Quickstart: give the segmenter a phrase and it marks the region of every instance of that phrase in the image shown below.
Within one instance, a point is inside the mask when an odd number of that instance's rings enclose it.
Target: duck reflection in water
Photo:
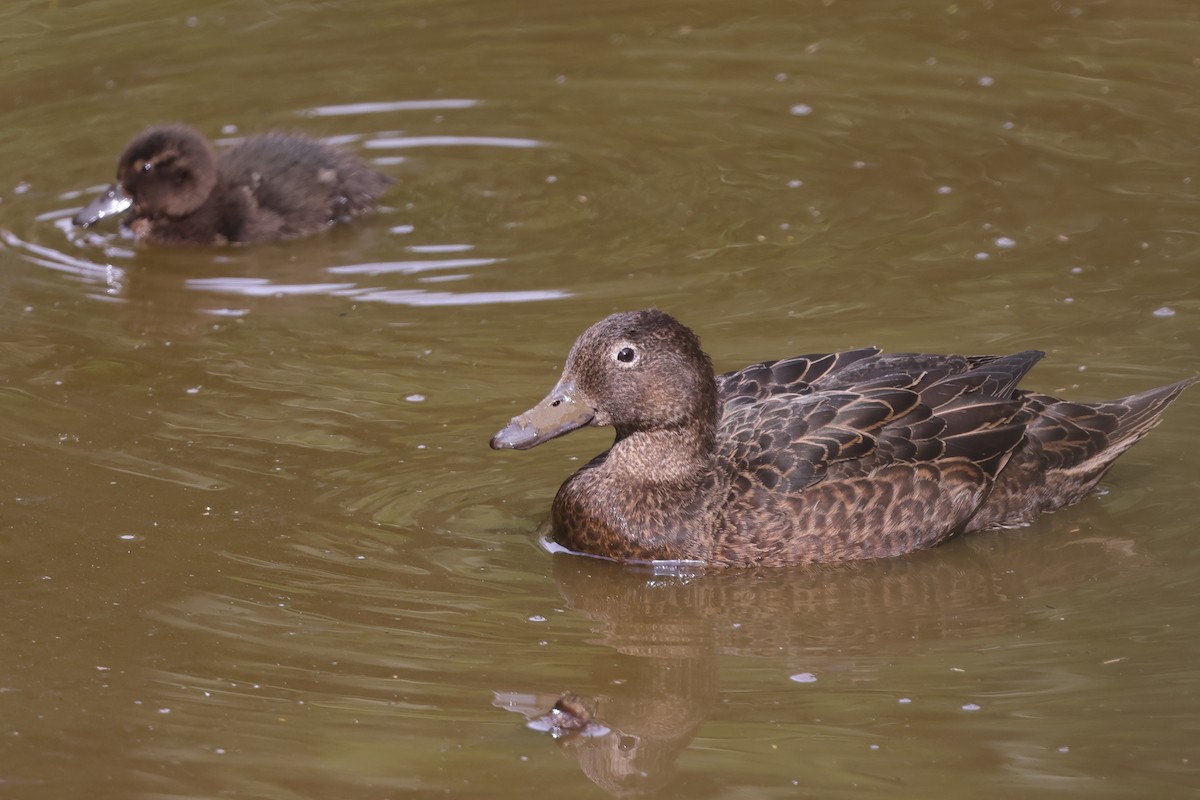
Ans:
[[[305,136],[279,133],[250,137],[218,156],[209,142],[195,130],[183,125],[162,125],[146,129],[131,141],[118,160],[117,181],[74,216],[74,225],[85,227],[128,211],[123,223],[134,237],[156,243],[206,245],[276,241],[311,235],[370,211],[391,179],[373,170],[358,157]]]
[[[615,796],[649,795],[668,785],[689,796],[707,795],[714,772],[704,766],[729,746],[719,738],[705,744],[706,759],[681,770],[677,763],[718,707],[721,690],[719,664],[777,671],[780,691],[768,700],[732,692],[720,706],[723,724],[761,727],[767,717],[790,720],[781,735],[791,738],[859,725],[906,727],[905,708],[889,696],[940,696],[947,689],[943,663],[930,667],[927,654],[952,641],[955,651],[1029,646],[1030,629],[1059,623],[1046,620],[1044,596],[1077,581],[1080,570],[1099,579],[1132,568],[1154,568],[1126,540],[1076,536],[1079,529],[1062,527],[1038,533],[1046,548],[1031,556],[1027,536],[973,538],[950,550],[903,559],[850,562],[788,570],[726,570],[675,577],[651,574],[646,568],[561,553],[552,555],[553,574],[567,607],[591,621],[592,644],[605,648],[572,686],[549,691],[496,691],[493,705],[526,716],[530,729],[551,735],[589,780]],[[829,711],[828,692],[847,692],[861,683],[886,702],[865,719],[826,720],[812,705]],[[1035,687],[1040,694],[1078,685],[1073,666],[1065,663],[1060,674],[1048,673],[1050,684]],[[1008,759],[1002,736],[980,759]],[[788,677],[807,672],[819,677],[815,685],[790,682]],[[1013,691],[1029,691],[1030,685],[1014,675]],[[1088,515],[1106,513],[1100,505],[1080,515],[1088,528]],[[797,766],[782,752],[784,776]]]

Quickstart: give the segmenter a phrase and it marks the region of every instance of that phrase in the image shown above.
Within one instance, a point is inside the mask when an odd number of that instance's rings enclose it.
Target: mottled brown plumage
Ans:
[[[692,560],[720,566],[772,566],[894,556],[936,544],[959,532],[1026,524],[1039,514],[1074,503],[1090,492],[1116,458],[1158,424],[1160,414],[1194,378],[1108,403],[1074,403],[1016,388],[1043,353],[1031,350],[1004,357],[880,353],[873,348],[765,362],[717,377],[695,334],[664,312],[649,310],[612,315],[583,332],[571,350],[560,382],[539,405],[515,419],[492,439],[492,448],[525,449],[586,424],[616,427],[615,444],[569,478],[560,489],[553,504],[554,537],[565,548],[621,560]]]
[[[162,244],[216,244],[276,241],[310,235],[369,211],[391,179],[373,170],[356,156],[302,135],[274,133],[250,137],[219,155],[199,133],[184,125],[165,125],[147,128],[130,142],[118,160],[117,181],[76,215],[73,223],[86,227],[106,217],[128,211],[123,223],[138,238]]]

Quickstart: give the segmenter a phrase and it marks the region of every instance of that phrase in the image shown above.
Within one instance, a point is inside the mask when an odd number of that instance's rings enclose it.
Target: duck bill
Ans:
[[[118,184],[114,183],[102,194],[94,199],[74,216],[73,222],[76,226],[87,227],[107,217],[122,213],[131,207],[133,200]]]
[[[525,450],[590,423],[595,415],[595,409],[577,398],[573,381],[559,383],[540,403],[514,419],[491,439],[490,446],[494,449],[510,449]]]

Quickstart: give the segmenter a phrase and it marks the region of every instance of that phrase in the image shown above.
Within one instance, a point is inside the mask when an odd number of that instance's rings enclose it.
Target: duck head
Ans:
[[[586,425],[616,427],[618,441],[635,432],[682,428],[700,425],[710,430],[715,426],[717,414],[716,388],[710,359],[702,350],[697,336],[667,313],[654,309],[614,314],[593,325],[578,338],[568,356],[560,381],[540,403],[517,417],[491,439],[492,449],[527,449]]]
[[[82,209],[73,219],[75,224],[84,227],[131,208],[140,217],[180,217],[195,211],[211,194],[217,182],[216,155],[208,141],[193,129],[180,125],[150,127],[137,136],[126,148],[118,162],[117,181],[102,194]]]

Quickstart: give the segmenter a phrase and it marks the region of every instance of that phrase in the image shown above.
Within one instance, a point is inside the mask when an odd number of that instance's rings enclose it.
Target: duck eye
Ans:
[[[636,357],[636,353],[634,349],[630,347],[622,347],[616,355],[617,360],[623,363],[632,363]]]
[[[145,162],[141,168],[143,172],[148,172],[152,171],[153,167],[153,162]]]

